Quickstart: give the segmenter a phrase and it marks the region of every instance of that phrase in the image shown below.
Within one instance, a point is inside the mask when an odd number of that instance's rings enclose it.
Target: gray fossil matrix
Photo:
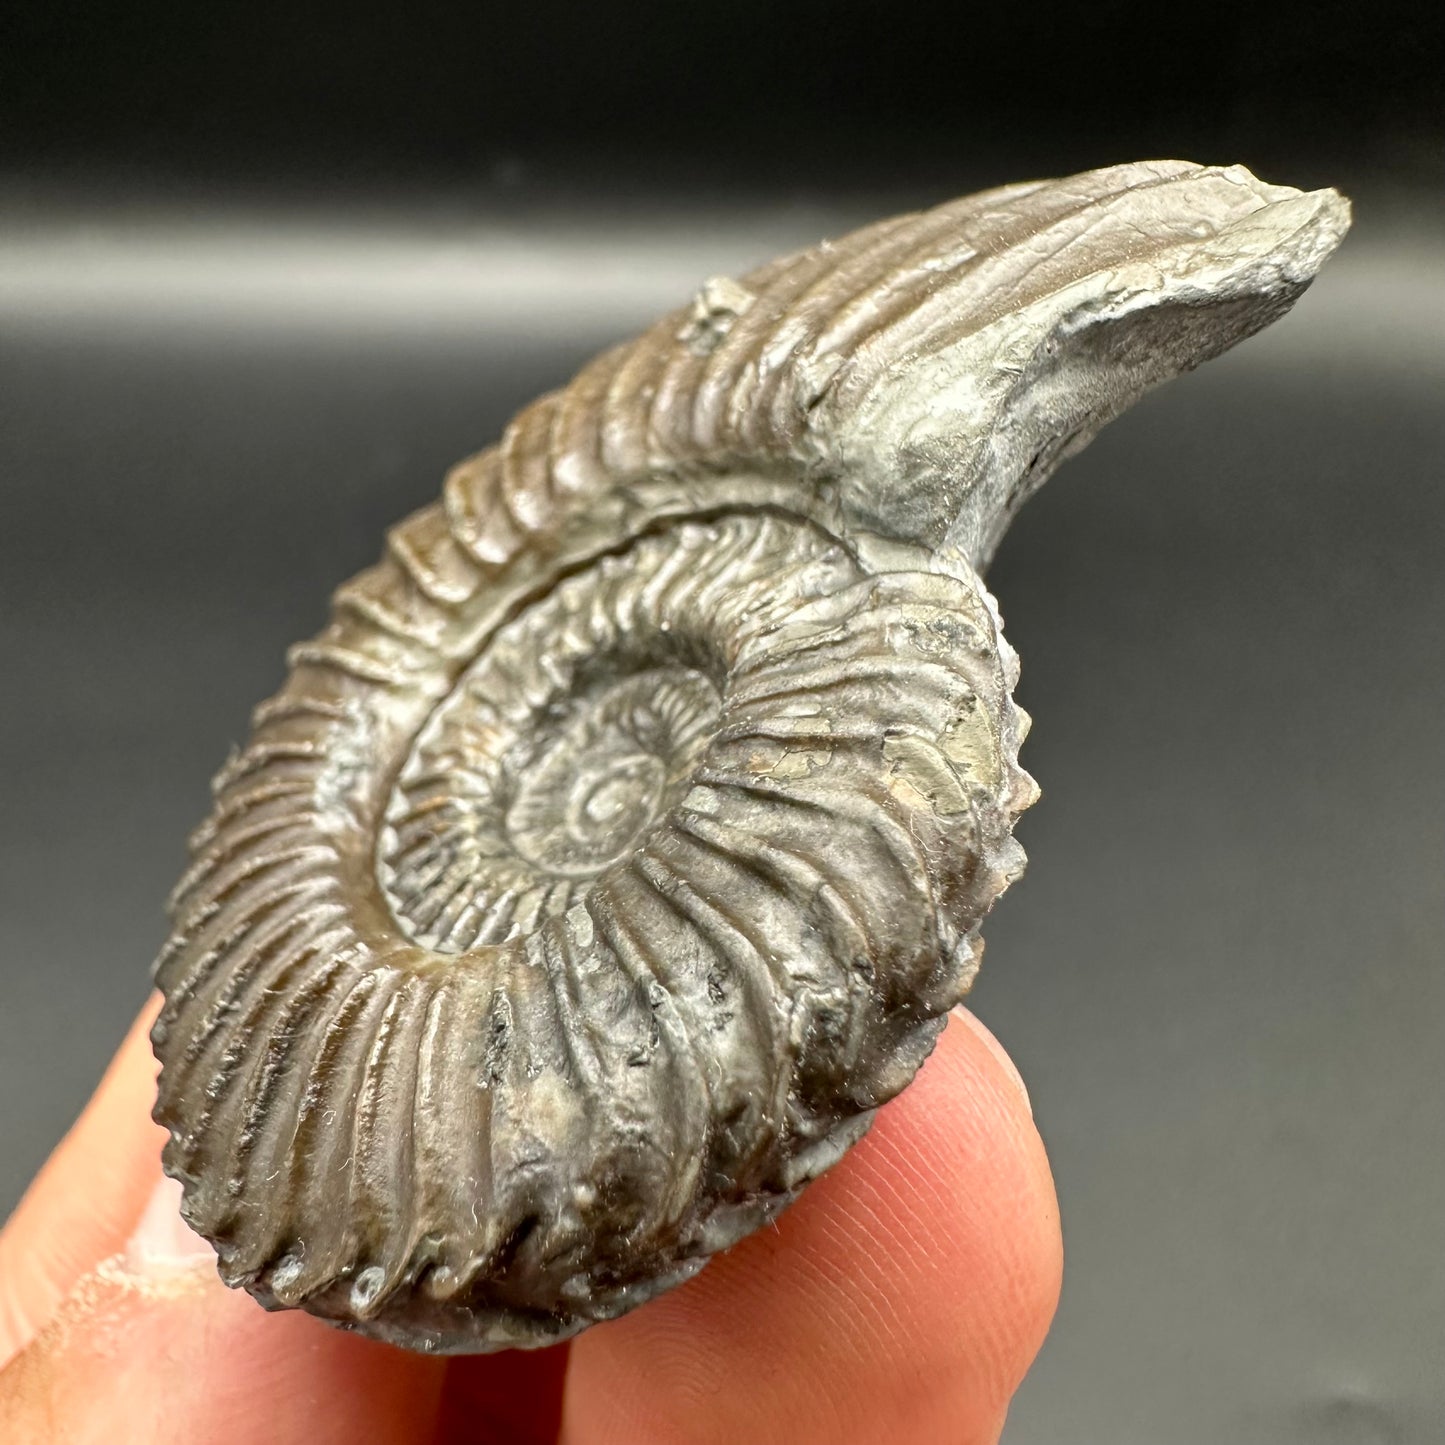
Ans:
[[[453,469],[440,500],[392,529],[382,561],[340,588],[326,630],[290,652],[290,675],[223,770],[171,905],[174,931],[155,969],[166,1002],[153,1031],[167,1170],[184,1183],[184,1217],[216,1246],[222,1277],[271,1307],[303,1307],[340,1325],[421,1351],[474,1351],[549,1343],[646,1301],[774,1217],[867,1130],[877,1108],[909,1083],[978,968],[982,919],[1024,863],[1011,828],[1037,792],[1015,759],[1028,720],[1010,699],[1018,668],[980,574],[1017,507],[1060,461],[1150,386],[1219,353],[1285,312],[1348,228],[1342,198],[1262,184],[1244,170],[1155,161],[1003,188],[874,225],[724,281],[522,411],[496,445]]]

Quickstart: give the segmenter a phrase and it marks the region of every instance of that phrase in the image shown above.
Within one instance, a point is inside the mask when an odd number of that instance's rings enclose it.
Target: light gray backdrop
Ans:
[[[1364,186],[1356,234],[1293,315],[1263,338],[1148,399],[1058,476],[1020,518],[990,577],[1025,667],[1020,697],[1037,722],[1024,756],[1045,794],[1021,826],[1031,869],[995,913],[975,1006],[1020,1061],[1057,1171],[1069,1258],[1057,1327],[1013,1412],[1009,1445],[1427,1441],[1445,1439],[1445,746],[1445,416],[1445,229],[1429,203]],[[719,272],[943,191],[712,211],[597,207],[553,214],[400,203],[347,213],[35,201],[10,207],[0,249],[0,1208],[8,1207],[76,1112],[142,997],[186,832],[206,811],[206,780],[280,677],[283,647],[320,626],[329,587],[375,557],[384,525],[432,498],[447,464],[492,439],[513,409]]]

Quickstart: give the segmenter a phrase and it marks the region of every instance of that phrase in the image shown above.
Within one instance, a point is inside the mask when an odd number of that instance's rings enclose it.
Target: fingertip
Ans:
[[[1057,1207],[1044,1149],[1022,1093],[996,1041],[961,1021],[953,1021],[913,1085],[880,1112],[871,1133],[781,1217],[776,1228],[751,1237],[712,1264],[692,1283],[625,1318],[585,1334],[574,1345],[565,1416],[567,1445],[611,1445],[653,1438],[679,1442],[866,1442],[870,1445],[983,1442],[996,1439],[1010,1398],[1043,1340],[1057,1301],[1062,1262]]]
[[[269,1315],[247,1296],[221,1285],[210,1248],[179,1217],[179,1187],[160,1173],[161,1128],[151,1121],[156,1068],[147,1037],[157,1003],[153,1000],[135,1022],[85,1110],[37,1177],[0,1238],[0,1440],[23,1445],[68,1445],[114,1439],[118,1421],[130,1439],[153,1441],[205,1440],[210,1445],[245,1445],[262,1438],[274,1445],[349,1445],[356,1440],[394,1445],[432,1439],[445,1362],[412,1355],[342,1333],[302,1314]]]
[[[179,1268],[136,1276],[119,1256],[81,1278],[43,1331],[0,1374],[0,1438],[22,1445],[67,1445],[113,1440],[122,1421],[126,1438],[156,1443],[204,1440],[209,1445],[355,1445],[413,1445],[433,1438],[444,1361],[413,1356],[335,1331],[304,1315],[267,1316],[249,1297],[225,1289],[212,1270]]]
[[[160,1000],[153,996],[133,1023],[82,1113],[51,1155],[0,1232],[0,1365],[26,1344],[81,1277],[122,1248],[156,1180],[164,1130],[150,1120],[157,1069],[147,1037]]]
[[[188,1226],[181,1214],[183,1191],[177,1180],[162,1175],[157,1180],[126,1246],[124,1257],[126,1267],[140,1277],[164,1276],[179,1270],[199,1269],[214,1273],[217,1257],[211,1245]]]
[[[1032,1116],[1032,1102],[1025,1082],[1014,1061],[997,1038],[981,1019],[963,1004],[958,1004],[951,1012],[949,1021],[961,1024],[977,1036],[986,1046],[1009,1080],[1018,1091]]]

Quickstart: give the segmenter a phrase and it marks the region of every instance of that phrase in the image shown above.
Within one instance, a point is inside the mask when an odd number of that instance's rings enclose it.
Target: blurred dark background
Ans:
[[[195,7],[164,0],[8,6],[3,84],[4,150],[17,168],[53,179],[120,165],[166,179],[270,187],[285,179],[323,189],[446,179],[474,191],[490,169],[562,202],[589,178],[601,189],[717,200],[720,187],[746,193],[863,187],[915,174],[946,182],[1005,163],[1060,173],[1131,152],[1227,155],[1267,170],[1306,151],[1334,174],[1345,164],[1441,179],[1440,63],[1445,54],[1445,11],[1422,3],[1269,5],[1226,0],[1174,12],[1136,0],[1098,0],[1087,7],[751,0],[577,4],[570,0],[530,0],[524,5],[417,3],[369,12],[332,0],[301,6],[266,0]]]
[[[1357,229],[1294,316],[1116,423],[1024,512],[990,575],[1025,667],[1020,698],[1038,722],[1024,755],[1046,795],[1021,826],[1031,872],[995,913],[975,1006],[1021,1062],[1055,1163],[1070,1258],[1061,1313],[1004,1436],[1008,1442],[1385,1442],[1445,1440],[1445,568],[1445,85],[1445,9],[1425,4],[973,6],[773,3],[413,4],[383,15],[336,4],[29,3],[0,16],[0,1212],[11,1205],[85,1098],[144,991],[186,832],[206,811],[206,780],[280,677],[283,647],[320,626],[329,588],[375,556],[384,525],[433,497],[446,465],[494,437],[515,408],[692,291],[698,281],[884,214],[1008,180],[1156,155],[1246,164],[1270,181],[1345,188],[1357,202]]]

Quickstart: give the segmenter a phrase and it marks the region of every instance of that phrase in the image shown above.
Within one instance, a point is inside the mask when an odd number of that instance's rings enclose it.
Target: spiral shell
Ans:
[[[271,1307],[300,1306],[346,1327],[421,1350],[460,1351],[548,1343],[637,1305],[773,1217],[865,1131],[877,1107],[908,1084],[979,965],[981,920],[1023,863],[1011,827],[1037,791],[1016,760],[1027,720],[1010,699],[1018,668],[979,574],[1013,511],[1049,470],[1148,386],[1222,350],[1287,309],[1345,230],[1340,198],[1265,186],[1244,172],[1156,162],[997,191],[885,222],[724,282],[518,415],[499,444],[453,470],[441,501],[394,528],[382,563],[341,587],[324,633],[292,650],[287,684],[256,712],[252,739],[224,768],[171,906],[175,929],[155,969],[166,1002],[154,1030],[167,1170],[184,1183],[186,1219],[217,1246],[222,1276]]]

